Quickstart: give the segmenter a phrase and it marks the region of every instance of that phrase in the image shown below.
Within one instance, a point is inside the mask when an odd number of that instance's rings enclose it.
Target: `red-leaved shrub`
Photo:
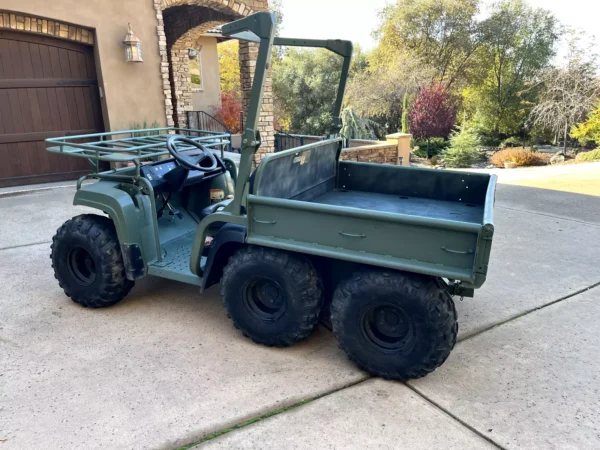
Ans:
[[[240,117],[242,109],[242,103],[238,92],[235,91],[223,92],[221,96],[221,106],[216,105],[210,106],[215,112],[215,117],[226,125],[225,126],[233,133],[236,134],[241,132],[241,128]]]

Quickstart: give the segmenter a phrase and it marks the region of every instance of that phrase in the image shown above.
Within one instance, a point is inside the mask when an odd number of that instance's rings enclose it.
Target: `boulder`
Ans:
[[[562,162],[565,160],[565,157],[561,150],[552,156],[550,160],[550,163],[554,165],[555,164]]]

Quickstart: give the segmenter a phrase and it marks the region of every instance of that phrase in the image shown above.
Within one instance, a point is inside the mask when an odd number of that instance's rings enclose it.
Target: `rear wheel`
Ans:
[[[224,269],[221,287],[225,307],[236,328],[240,329],[244,335],[259,343],[269,346],[288,346],[310,335],[317,323],[323,300],[323,289],[321,280],[314,267],[308,259],[301,255],[260,247],[250,246],[239,250],[232,256]]]
[[[455,344],[458,328],[454,304],[449,294],[439,286],[435,279],[415,274],[370,270],[365,270],[340,283],[335,292],[331,308],[333,329],[340,346],[356,364],[366,371],[385,378],[402,380],[419,378],[433,371],[445,361]]]
[[[75,217],[67,221],[58,229],[51,245],[51,256],[55,277],[67,296],[71,297],[73,301],[87,307],[103,307],[110,306],[120,301],[129,293],[135,282],[126,279],[124,266],[119,243],[113,223],[109,218],[96,215],[87,214]]]

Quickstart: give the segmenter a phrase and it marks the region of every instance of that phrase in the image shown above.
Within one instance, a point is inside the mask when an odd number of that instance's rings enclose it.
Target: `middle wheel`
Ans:
[[[285,347],[309,336],[318,322],[320,312],[323,302],[323,284],[311,261],[303,255],[255,246],[248,246],[237,251],[230,259],[223,272],[221,287],[225,307],[236,328],[240,329],[244,335],[256,342],[269,346]]]

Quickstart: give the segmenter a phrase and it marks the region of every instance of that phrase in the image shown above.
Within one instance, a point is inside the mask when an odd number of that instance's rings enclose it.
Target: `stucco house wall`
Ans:
[[[28,14],[43,18],[51,19],[95,29],[95,49],[96,67],[102,94],[104,125],[106,129],[127,129],[133,122],[156,121],[163,126],[166,122],[164,100],[160,68],[161,60],[158,51],[157,20],[153,3],[148,0],[85,2],[78,0],[63,0],[51,2],[44,0],[0,0],[0,9],[18,14]],[[125,50],[122,41],[125,36],[129,21],[142,44],[143,63],[126,63],[125,58]]]
[[[197,54],[201,61],[203,85],[202,90],[192,90],[192,103],[194,111],[205,111],[211,114],[214,113],[214,106],[220,106],[221,102],[220,77],[219,71],[217,38],[201,37],[198,40],[198,47],[202,50]]]

